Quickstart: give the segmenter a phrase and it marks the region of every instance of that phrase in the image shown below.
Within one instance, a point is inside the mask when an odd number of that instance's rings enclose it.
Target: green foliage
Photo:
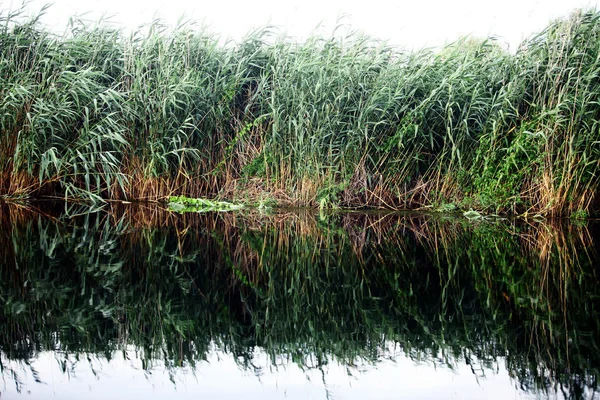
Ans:
[[[589,218],[589,214],[586,211],[582,210],[578,210],[572,213],[571,213],[570,217],[571,219],[580,220],[584,220]]]
[[[266,178],[269,166],[274,167],[274,157],[268,153],[264,151],[255,157],[243,168],[242,172],[242,176],[247,178],[251,177]]]
[[[226,164],[227,158],[231,157],[233,150],[237,143],[241,141],[245,136],[247,136],[251,129],[257,127],[265,120],[265,116],[261,116],[253,121],[246,124],[243,127],[235,136],[233,140],[230,142],[225,150],[225,155],[223,159],[215,168],[215,172],[218,173],[220,168],[221,168]],[[251,169],[253,167],[248,167]]]
[[[168,206],[170,210],[182,213],[185,212],[198,212],[231,211],[238,210],[244,208],[244,205],[231,203],[230,202],[220,201],[198,198],[190,198],[182,196],[169,196]]]
[[[458,211],[458,207],[453,203],[444,203],[437,207],[432,211],[444,213],[449,213]]]
[[[339,198],[340,194],[346,189],[348,185],[347,182],[341,182],[337,184],[333,183],[329,183],[322,187],[318,190],[316,198],[320,209],[331,208],[339,208],[340,199]]]
[[[73,20],[66,34],[60,37],[44,30],[36,17],[27,20],[22,9],[0,13],[0,194],[45,194],[96,201],[122,197],[145,198],[143,190],[153,190],[155,198],[179,191],[195,197],[211,197],[239,178],[259,178],[267,189],[286,190],[297,203],[402,208],[461,202],[468,197],[476,209],[516,214],[528,211],[564,216],[581,209],[590,213],[599,208],[600,110],[597,94],[600,83],[600,13],[576,11],[567,19],[554,21],[542,32],[524,41],[514,55],[492,40],[463,39],[439,49],[408,52],[350,30],[328,37],[315,34],[300,44],[267,29],[252,32],[238,44],[223,45],[217,37],[188,23],[169,31],[157,21],[126,36],[120,31]],[[331,190],[331,183],[348,182],[342,191]],[[307,181],[315,187],[301,191]]]

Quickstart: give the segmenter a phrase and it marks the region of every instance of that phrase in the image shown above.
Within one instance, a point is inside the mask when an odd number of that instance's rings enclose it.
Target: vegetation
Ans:
[[[596,310],[600,307],[597,242],[600,227],[592,222],[575,226],[441,217],[432,215],[344,214],[318,216],[310,212],[265,214],[217,213],[174,214],[160,209],[112,204],[112,212],[89,213],[70,218],[48,209],[42,214],[16,206],[0,205],[0,348],[2,376],[18,385],[29,362],[42,351],[56,351],[62,366],[74,358],[84,363],[90,354],[111,359],[117,351],[134,348],[149,370],[157,359],[169,367],[193,366],[216,349],[232,354],[241,367],[260,375],[255,353],[268,354],[267,369],[289,361],[307,369],[325,367],[333,358],[349,368],[393,357],[392,348],[415,361],[448,368],[467,362],[480,377],[505,365],[520,389],[536,394],[562,392],[570,398],[588,398],[598,392],[600,328]],[[49,377],[39,374],[35,378],[45,382]],[[82,214],[74,207],[70,214]]]
[[[197,199],[180,196],[171,196],[168,203],[169,209],[178,212],[198,212],[221,211],[231,211],[243,209],[244,206],[240,204],[234,204],[229,202],[219,201],[214,201],[206,199]]]
[[[234,200],[269,197],[284,205],[407,208],[453,204],[464,210],[473,209],[487,213],[527,213],[551,215],[592,215],[600,210],[599,186],[600,158],[600,13],[576,11],[567,19],[552,22],[545,30],[523,42],[513,55],[492,40],[464,39],[438,50],[404,51],[350,30],[330,37],[314,36],[299,44],[265,30],[253,32],[237,45],[220,43],[219,38],[188,23],[170,31],[156,22],[128,35],[107,25],[89,25],[74,18],[64,36],[54,35],[39,24],[39,15],[27,20],[24,9],[0,11],[0,196],[13,198],[49,196],[98,202],[108,199],[164,200],[173,195]]]

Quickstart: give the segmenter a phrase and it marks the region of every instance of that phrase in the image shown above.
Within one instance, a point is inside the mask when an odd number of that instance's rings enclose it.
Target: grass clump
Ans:
[[[464,39],[437,50],[405,51],[352,31],[329,37],[314,35],[301,44],[267,30],[253,32],[239,43],[223,45],[217,37],[188,23],[169,31],[157,21],[130,34],[101,25],[93,26],[74,19],[62,37],[44,30],[37,17],[25,19],[24,10],[0,11],[0,195],[6,197],[54,196],[95,202],[111,199],[164,200],[175,192],[193,198],[244,198],[246,189],[284,200],[285,205],[397,208],[413,208],[443,204],[462,204],[485,213],[567,215],[580,211],[592,214],[600,208],[598,193],[600,106],[597,99],[600,63],[600,12],[578,10],[565,19],[551,22],[545,30],[523,42],[514,55],[492,40]]]
[[[170,210],[182,213],[185,212],[200,212],[223,211],[236,211],[245,207],[241,204],[236,204],[228,202],[211,200],[199,198],[190,198],[182,196],[171,196],[169,199],[168,206]]]

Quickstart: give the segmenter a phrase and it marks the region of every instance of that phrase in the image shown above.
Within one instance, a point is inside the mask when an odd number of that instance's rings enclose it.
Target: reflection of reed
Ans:
[[[510,371],[523,386],[535,390],[557,385],[567,388],[593,387],[599,364],[597,342],[599,329],[595,312],[599,302],[592,228],[551,222],[529,224],[517,221],[470,221],[427,214],[399,214],[346,212],[330,214],[302,211],[276,210],[271,216],[253,210],[243,213],[175,214],[156,206],[111,203],[101,212],[86,214],[84,209],[69,209],[74,218],[66,218],[61,210],[45,209],[45,215],[31,208],[0,205],[2,279],[0,293],[6,305],[0,313],[0,350],[11,359],[33,358],[38,350],[61,347],[64,351],[105,353],[129,345],[141,349],[149,362],[156,357],[176,365],[204,358],[212,342],[227,352],[238,354],[241,365],[251,366],[254,347],[261,346],[275,364],[283,356],[304,366],[320,365],[332,357],[351,366],[362,360],[374,362],[391,355],[382,350],[390,342],[411,358],[447,365],[465,361],[481,372],[493,367],[499,358],[505,359]]]

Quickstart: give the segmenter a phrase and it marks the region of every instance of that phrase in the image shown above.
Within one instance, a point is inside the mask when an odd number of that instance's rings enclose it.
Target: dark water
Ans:
[[[583,223],[494,220],[481,221],[422,214],[342,213],[325,214],[303,211],[279,211],[269,215],[257,212],[176,215],[152,206],[109,206],[95,213],[81,207],[38,205],[26,207],[0,204],[0,313],[1,399],[158,398],[457,398],[591,398],[598,395],[600,294],[597,243],[600,239],[600,227],[593,221]]]

